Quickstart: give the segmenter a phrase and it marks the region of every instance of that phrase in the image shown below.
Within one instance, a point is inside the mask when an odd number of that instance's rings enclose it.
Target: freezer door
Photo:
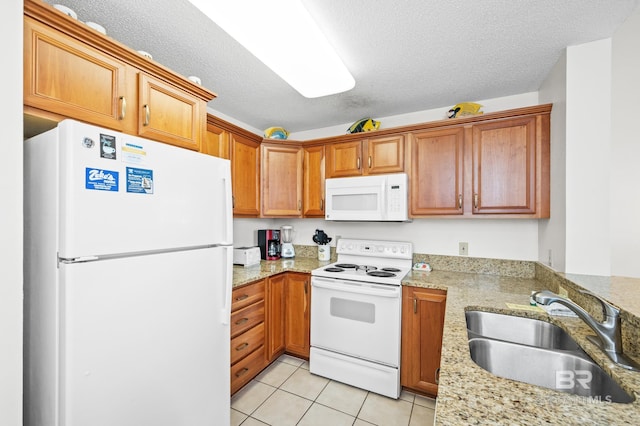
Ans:
[[[230,383],[229,370],[229,344],[230,340],[228,310],[231,297],[231,248],[206,249],[61,266],[60,311],[59,424],[67,426],[214,425],[229,424]]]
[[[232,205],[229,161],[199,153],[65,119],[58,127],[59,163],[59,218],[60,226],[59,255],[63,258],[144,251],[178,247],[187,247],[211,244],[232,244]]]

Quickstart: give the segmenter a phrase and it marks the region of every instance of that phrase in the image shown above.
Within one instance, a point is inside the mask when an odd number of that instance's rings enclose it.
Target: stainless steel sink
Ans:
[[[634,397],[621,388],[604,370],[595,363],[563,329],[545,321],[503,314],[480,311],[466,311],[466,318],[471,358],[477,365],[496,376],[540,386],[558,391],[608,402],[627,403],[634,401]]]
[[[540,386],[558,391],[591,398],[595,400],[610,402],[627,403],[634,401],[634,397],[630,395],[623,389],[593,361],[584,357],[565,351],[552,350],[484,338],[471,338],[469,342],[471,357],[476,364],[494,375],[505,378]]]
[[[543,348],[573,351],[582,351],[578,345],[562,328],[547,322],[534,319],[496,313],[480,311],[466,311],[466,319],[469,338],[483,337]]]

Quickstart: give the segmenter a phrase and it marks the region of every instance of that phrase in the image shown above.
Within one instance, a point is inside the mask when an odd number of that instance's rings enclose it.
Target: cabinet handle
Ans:
[[[235,348],[236,351],[240,351],[244,349],[249,346],[249,343],[246,342],[240,345]]]
[[[248,294],[245,294],[241,295],[235,298],[236,301],[239,301],[247,299],[249,296]]]
[[[440,367],[438,367],[435,372],[435,384],[438,385],[439,383],[439,379]]]
[[[479,195],[476,193],[474,193],[474,209],[477,209],[478,207]]]
[[[358,157],[357,160],[356,164],[358,171],[360,168],[360,157]]]
[[[308,281],[305,281],[304,286],[304,293],[307,294],[308,294]]]
[[[417,313],[417,298],[414,297],[413,300],[413,307],[414,313]]]
[[[308,293],[308,281],[305,281],[304,286],[304,292],[306,296]],[[304,305],[303,312],[306,313],[307,311],[307,297],[305,297],[304,300]]]
[[[323,211],[324,209],[324,201],[322,198],[320,201],[320,210]]]
[[[302,210],[301,206],[302,208],[302,204],[301,200],[298,200],[298,211],[301,211]]]
[[[463,201],[463,197],[462,194],[459,194],[458,199],[458,209],[462,209],[463,203],[462,205]]]
[[[145,114],[145,118],[143,124],[143,126],[148,126],[150,122],[150,109],[148,104],[145,104],[143,107]]]
[[[232,196],[232,208],[235,208],[235,196]]]
[[[240,377],[245,374],[250,370],[246,367],[236,373],[235,376],[239,378]]]
[[[368,168],[371,168],[372,160],[371,156],[369,156],[368,159]]]
[[[234,325],[240,325],[244,324],[249,321],[249,319],[245,317],[246,318],[242,318],[234,323],[236,324]]]
[[[119,98],[120,102],[120,113],[119,120],[124,120],[126,115],[126,100],[124,96],[122,96]]]

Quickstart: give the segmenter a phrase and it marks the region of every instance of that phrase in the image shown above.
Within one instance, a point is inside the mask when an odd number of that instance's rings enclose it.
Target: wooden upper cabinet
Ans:
[[[362,141],[353,141],[351,142],[331,143],[326,146],[326,178],[342,177],[357,176],[362,174]]]
[[[410,183],[410,215],[415,216],[432,215],[436,214],[451,215],[463,214],[464,146],[464,128],[460,127],[451,129],[435,130],[412,134],[410,138],[410,156],[411,160]]]
[[[261,182],[262,216],[289,217],[301,217],[302,213],[303,157],[302,147],[263,143],[261,147],[262,177]]]
[[[205,114],[205,102],[156,78],[140,72],[139,77],[139,105],[138,134],[143,137],[161,141],[189,149],[200,150],[201,139],[206,130],[206,123],[202,118]]]
[[[260,143],[244,136],[233,134],[230,134],[231,154],[232,187],[233,197],[233,210],[234,216],[257,217],[260,213]]]
[[[536,183],[538,178],[537,161],[537,147],[536,116],[531,116],[477,124],[473,125],[473,213],[513,213],[536,214]]]
[[[324,209],[325,179],[325,146],[303,147],[304,156],[303,163],[303,217],[324,217],[325,213]]]
[[[126,83],[128,68],[126,64],[100,52],[29,17],[24,18],[24,105],[53,112],[61,115],[120,131],[132,130],[131,122],[127,120],[129,114],[135,114],[135,84],[128,88]]]
[[[364,170],[366,174],[372,174],[395,173],[403,172],[405,168],[404,165],[405,156],[404,151],[404,135],[391,135],[382,137],[370,138],[364,143],[364,155],[363,159],[365,164]]]
[[[203,153],[221,158],[230,159],[229,140],[229,132],[211,123],[207,123],[207,130],[201,146],[201,152]]]
[[[363,140],[335,143],[331,143],[326,146],[326,177],[329,178],[400,172],[404,172],[404,135],[389,135]]]

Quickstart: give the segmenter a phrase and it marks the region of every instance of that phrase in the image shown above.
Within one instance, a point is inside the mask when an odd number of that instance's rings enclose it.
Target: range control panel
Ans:
[[[405,259],[411,259],[413,254],[412,243],[408,242],[350,239],[344,238],[339,240],[336,250],[338,254],[379,257]]]

